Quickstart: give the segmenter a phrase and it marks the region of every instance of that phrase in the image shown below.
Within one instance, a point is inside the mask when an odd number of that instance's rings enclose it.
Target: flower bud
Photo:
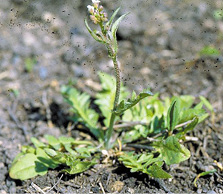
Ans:
[[[95,4],[99,4],[100,2],[100,0],[92,0],[92,3]]]
[[[90,14],[93,14],[94,12],[94,7],[90,5],[87,6],[87,7]]]
[[[108,16],[106,12],[103,13],[104,18],[106,18],[106,20]]]
[[[90,15],[90,19],[92,20],[94,24],[97,24],[98,23],[98,19],[93,15]]]
[[[104,9],[102,5],[100,5],[99,8],[99,12],[100,12]]]

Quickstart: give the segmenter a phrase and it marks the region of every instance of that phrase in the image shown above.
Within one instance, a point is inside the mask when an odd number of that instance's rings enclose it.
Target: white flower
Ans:
[[[92,0],[93,5],[94,4],[96,4],[100,3],[100,0]]]
[[[91,15],[94,11],[94,7],[90,5],[88,5],[87,8],[90,14],[91,12]]]

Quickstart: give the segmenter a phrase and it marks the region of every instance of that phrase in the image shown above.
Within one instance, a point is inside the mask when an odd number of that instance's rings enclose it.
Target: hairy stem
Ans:
[[[120,91],[120,87],[121,83],[120,78],[120,71],[118,66],[117,57],[115,56],[113,57],[112,58],[113,62],[115,71],[116,83],[116,90],[114,103],[112,112],[111,116],[108,130],[106,131],[105,138],[105,145],[106,149],[109,149],[109,146],[112,146],[108,143],[110,143],[110,139],[112,135],[114,122],[115,120],[116,114],[115,116],[114,112],[116,109],[119,101]]]
[[[116,82],[116,89],[115,98],[114,102],[113,111],[115,110],[118,104],[119,100],[121,83],[120,78],[120,71],[118,65],[117,58],[115,57],[114,56],[113,60],[115,72]]]

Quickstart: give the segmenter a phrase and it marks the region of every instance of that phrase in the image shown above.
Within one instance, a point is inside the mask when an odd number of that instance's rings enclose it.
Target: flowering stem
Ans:
[[[112,57],[113,62],[115,71],[116,83],[116,89],[115,98],[113,106],[113,108],[111,116],[108,130],[106,131],[105,138],[105,145],[106,149],[109,149],[109,144],[111,147],[110,141],[113,130],[113,127],[116,115],[115,116],[114,112],[116,109],[119,101],[120,91],[120,82],[121,84],[120,77],[120,71],[119,69],[116,55]]]

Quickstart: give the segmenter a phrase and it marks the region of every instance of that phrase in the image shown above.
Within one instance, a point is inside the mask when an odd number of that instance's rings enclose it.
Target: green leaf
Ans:
[[[86,158],[91,156],[91,153],[94,153],[98,150],[94,147],[90,146],[86,147],[79,147],[74,149],[82,156]]]
[[[31,153],[35,154],[36,149],[30,146],[22,146],[22,150],[21,148],[22,152],[23,153],[25,154],[26,153]]]
[[[44,136],[46,140],[47,140],[50,146],[56,150],[62,149],[61,148],[61,144],[59,140],[53,136],[51,135],[46,135]]]
[[[59,140],[62,144],[66,144],[79,145],[93,145],[93,142],[89,141],[85,141],[75,140],[75,139],[71,137],[67,137],[63,136],[59,138]]]
[[[184,146],[179,143],[177,138],[173,136],[169,136],[167,139],[160,142],[155,142],[154,145],[160,153],[161,155],[160,157],[165,161],[167,165],[173,164],[177,164],[183,161],[188,159],[190,156],[190,151],[184,147]]]
[[[124,18],[127,14],[128,15],[128,13],[121,16],[116,20],[112,26],[111,30],[113,38],[113,48],[116,54],[118,49],[116,34],[118,27],[120,23]]]
[[[200,100],[202,101],[209,111],[214,112],[214,110],[212,106],[208,100],[204,97],[203,96],[199,96]]]
[[[133,99],[133,98],[126,100],[128,101],[123,100],[119,103],[115,111],[114,111],[116,115],[120,115],[125,112],[125,111],[129,109],[138,103],[138,102],[146,97],[154,95],[148,90],[146,91],[144,91],[140,93],[137,97]]]
[[[64,154],[64,153],[53,150],[54,149],[45,148],[44,150],[47,155],[53,159],[53,161],[57,162],[55,163],[65,164],[66,162],[66,154]]]
[[[220,51],[218,50],[212,46],[206,46],[200,51],[200,55],[209,56],[219,56],[220,55]]]
[[[66,99],[68,103],[72,106],[74,113],[78,116],[78,120],[81,122],[82,122],[88,127],[90,131],[94,136],[100,140],[102,140],[104,135],[103,131],[97,127],[98,120],[99,116],[94,110],[89,108],[90,104],[90,97],[89,95],[85,93],[81,93],[77,90],[74,88],[69,87],[67,86],[63,86],[62,88],[62,92]]]
[[[74,155],[78,154],[73,150],[72,145],[75,141],[72,137],[60,137],[59,140],[62,145],[63,145],[66,150],[67,151],[73,155]]]
[[[190,108],[193,104],[195,99],[195,97],[190,95],[183,95],[178,97],[176,98],[178,98],[180,103],[179,102],[180,106],[180,110],[186,109]],[[173,97],[173,99],[175,98],[177,97]]]
[[[34,145],[36,148],[41,147],[46,147],[46,145],[38,140],[36,140],[38,139],[33,137],[32,136],[31,141]]]
[[[43,163],[39,161],[36,155],[31,153],[27,153],[29,154],[22,155],[22,156],[18,158],[16,162],[14,162],[9,171],[9,174],[11,178],[16,179],[25,180],[34,177],[38,175],[45,175],[47,172],[48,168]]]
[[[167,117],[167,123],[168,131],[173,131],[173,130],[178,123],[179,113],[180,113],[179,104],[179,100],[177,97],[172,103],[168,110]]]
[[[83,20],[85,21],[85,25],[87,29],[91,35],[95,40],[104,44],[106,44],[106,41],[102,40],[102,38],[97,35],[96,34],[94,31],[92,31],[88,24],[87,19]]]
[[[149,154],[143,154],[139,155],[135,154],[132,152],[127,152],[120,156],[118,160],[122,162],[126,167],[132,169],[129,171],[134,172],[142,172],[147,174],[150,176],[157,178],[171,178],[171,176],[161,168],[161,167],[163,163],[162,159],[158,157],[156,158],[154,158],[153,154],[147,153]]]
[[[59,162],[52,160],[52,158],[48,156],[46,152],[42,149],[41,148],[37,148],[36,151],[36,155],[39,161],[44,165],[49,168],[55,169],[54,168],[58,167]]]
[[[202,108],[204,104],[202,101],[193,108],[195,109],[202,109]]]
[[[204,113],[206,114],[201,114],[203,115],[199,116],[199,120],[198,123],[200,123],[208,117],[210,115],[208,113]]]
[[[181,139],[184,135],[190,131],[191,131],[195,128],[198,123],[199,120],[197,116],[195,116],[190,124],[187,125],[183,130],[183,131],[177,133],[176,136],[177,138]]]
[[[127,143],[132,142],[140,138],[141,136],[140,132],[137,130],[134,129],[129,131],[125,133],[124,134],[122,140],[122,144],[123,144]]]
[[[110,27],[115,17],[120,9],[120,7],[116,9],[116,10],[112,15],[109,20],[106,24],[107,27]]]
[[[172,176],[166,172],[159,166],[155,163],[153,165],[149,167],[147,173],[151,176],[157,178],[161,178],[165,179],[172,178]]]
[[[94,165],[98,163],[94,160],[90,161],[82,161],[78,159],[78,160],[75,159],[74,161],[73,158],[69,157],[68,159],[67,157],[67,163],[66,163],[70,168],[63,170],[62,171],[62,172],[66,172],[70,174],[77,174],[83,172],[87,170]]]
[[[195,179],[194,178],[194,182],[193,182],[195,187],[197,187],[196,181],[197,183],[197,181],[200,177],[208,175],[216,172],[218,170],[214,169],[212,170],[203,172],[197,175]]]
[[[200,119],[200,116],[201,118],[204,114],[206,118],[206,113],[204,109],[199,109],[191,108],[189,109],[183,110],[180,115],[179,123],[183,123],[188,121],[191,120],[196,116]]]

